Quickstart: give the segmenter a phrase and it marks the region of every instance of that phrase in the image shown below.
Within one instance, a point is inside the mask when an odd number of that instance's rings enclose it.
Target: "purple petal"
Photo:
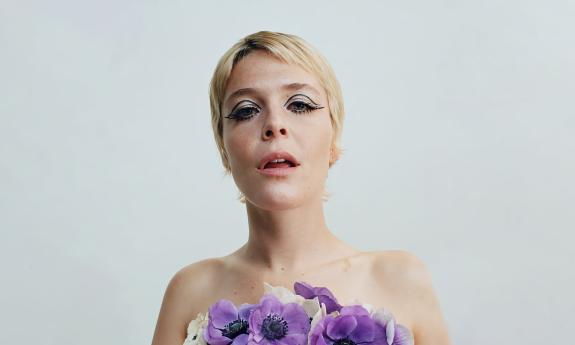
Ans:
[[[205,341],[211,345],[227,345],[231,342],[229,338],[222,335],[221,336],[221,331],[215,328],[211,325],[207,325],[209,326],[204,329],[204,333],[203,333]]]
[[[281,313],[281,308],[282,304],[277,297],[271,294],[264,294],[264,295],[260,300],[259,306],[257,308],[260,310],[263,317],[267,316],[267,315],[272,313],[279,314]]]
[[[288,322],[288,333],[298,333],[307,334],[310,328],[309,317],[303,308],[303,307],[296,303],[289,303],[283,306],[283,310],[281,314],[284,319]]]
[[[317,324],[315,324],[310,334],[310,345],[331,345],[333,342],[329,339],[324,339],[324,334],[325,328],[327,324],[333,321],[334,316],[330,315],[326,315],[326,316],[319,320]]]
[[[284,345],[307,345],[307,334],[300,334],[294,333],[292,334],[288,334],[286,335],[278,341],[279,344]]]
[[[249,334],[241,334],[237,336],[236,336],[233,341],[231,345],[247,345],[249,336],[247,335]]]
[[[238,309],[238,314],[240,319],[244,320],[248,320],[250,314],[252,310],[256,307],[257,307],[257,304],[255,304],[243,303]]]
[[[318,336],[314,341],[310,342],[310,345],[330,345],[333,343],[329,342],[326,342],[326,339],[322,336]]]
[[[295,293],[307,299],[311,299],[315,296],[314,291],[312,286],[302,281],[303,282],[295,282],[294,285],[294,289]]]
[[[327,335],[333,340],[336,340],[345,338],[354,330],[357,325],[357,322],[355,317],[351,315],[344,315],[336,317],[332,322],[327,324],[326,331]]]
[[[332,292],[326,287],[317,287],[313,288],[315,294],[318,295],[324,295],[329,297],[335,300],[336,299]]]
[[[395,328],[395,334],[394,339],[392,345],[412,345],[413,343],[413,336],[410,330],[404,326],[396,323]]]
[[[357,325],[349,335],[349,339],[356,343],[373,342],[375,335],[375,322],[368,316],[356,316]]]
[[[250,331],[250,333],[253,333],[256,338],[256,341],[260,342],[259,341],[263,335],[261,333],[261,329],[263,321],[264,316],[262,314],[260,309],[254,309],[250,315],[248,319],[248,324]]]
[[[209,318],[215,327],[221,329],[231,322],[238,319],[238,312],[236,307],[232,302],[228,300],[222,299],[212,305],[209,309]]]
[[[342,307],[340,311],[340,315],[345,315],[364,316],[370,316],[369,312],[362,306],[360,305],[349,305],[351,306],[346,306]]]
[[[318,298],[319,302],[325,304],[326,308],[326,311],[328,314],[333,312],[334,311],[338,311],[343,307],[333,299],[327,296],[321,295]]]

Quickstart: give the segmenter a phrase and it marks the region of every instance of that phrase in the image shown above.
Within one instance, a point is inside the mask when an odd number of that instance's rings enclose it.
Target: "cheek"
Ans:
[[[331,122],[328,117],[327,121],[323,119],[316,121],[312,123],[308,123],[306,127],[301,129],[304,134],[304,139],[302,142],[302,148],[307,160],[314,165],[313,171],[323,174],[323,167],[328,168],[329,164],[332,135],[332,131]]]
[[[236,166],[243,164],[249,161],[250,154],[250,144],[246,138],[249,138],[249,134],[244,130],[240,128],[225,128],[224,130],[223,141],[225,150],[226,150],[229,162],[232,169]]]

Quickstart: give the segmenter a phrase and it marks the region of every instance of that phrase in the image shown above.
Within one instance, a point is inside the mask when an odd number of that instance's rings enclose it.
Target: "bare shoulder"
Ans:
[[[205,308],[206,292],[210,290],[219,273],[222,268],[222,260],[219,258],[209,258],[187,265],[176,272],[171,278],[167,284],[162,302],[153,337],[152,345],[181,345],[184,341],[187,334],[187,327],[190,321],[196,318],[198,312],[205,312]]]
[[[373,276],[379,285],[392,296],[401,307],[403,313],[409,316],[411,323],[410,327],[413,333],[416,345],[429,345],[433,344],[450,345],[447,326],[443,316],[440,304],[434,288],[432,278],[426,264],[414,254],[403,250],[377,251],[373,256]]]
[[[387,250],[383,251],[377,251],[372,253],[373,263],[374,277],[379,278],[387,283],[394,284],[408,284],[409,286],[418,285],[421,287],[429,282],[430,277],[428,269],[424,262],[413,253],[403,250]],[[401,285],[402,289],[406,287]]]

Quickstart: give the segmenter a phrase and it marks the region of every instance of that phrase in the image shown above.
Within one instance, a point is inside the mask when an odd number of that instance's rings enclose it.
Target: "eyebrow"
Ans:
[[[313,92],[314,92],[319,96],[320,94],[318,90],[309,84],[303,83],[293,82],[295,83],[285,84],[280,88],[283,90],[293,91],[303,89],[308,89]],[[257,88],[242,88],[237,90],[232,93],[227,97],[225,103],[232,99],[239,96],[243,95],[250,94],[257,92]]]

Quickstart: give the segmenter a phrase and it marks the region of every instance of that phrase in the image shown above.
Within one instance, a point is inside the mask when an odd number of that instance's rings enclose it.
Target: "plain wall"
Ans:
[[[338,237],[363,250],[407,249],[428,264],[454,344],[561,344],[571,331],[575,306],[574,234],[575,224],[575,106],[573,101],[575,73],[575,5],[567,1],[318,1],[314,2],[216,1],[0,1],[0,211],[2,288],[0,319],[2,344],[150,344],[166,284],[177,270],[200,259],[224,255],[240,246],[247,238],[246,214],[232,179],[224,176],[210,126],[208,83],[218,59],[238,39],[259,29],[297,34],[319,48],[333,66],[342,85],[347,113],[343,135],[344,156],[330,171],[327,185],[332,197],[325,203],[327,224]]]

